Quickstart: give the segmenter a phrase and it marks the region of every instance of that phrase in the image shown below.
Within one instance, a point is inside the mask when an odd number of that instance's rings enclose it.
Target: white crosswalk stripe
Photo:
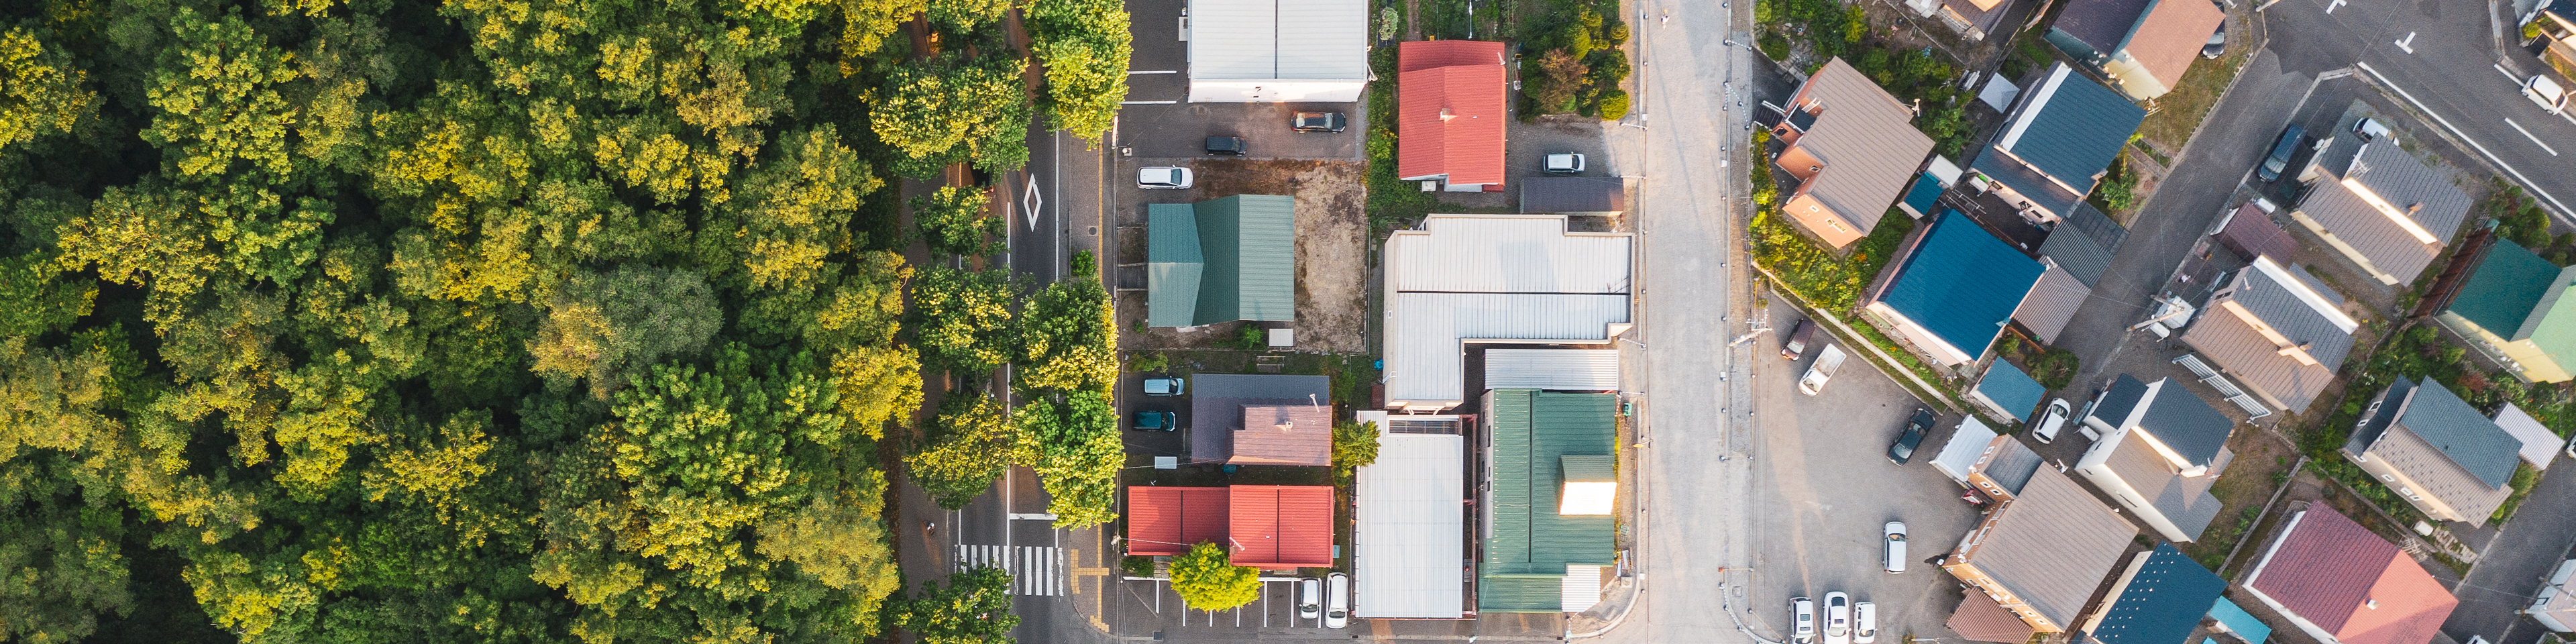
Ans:
[[[1017,595],[1060,596],[1066,594],[1068,567],[1065,560],[1066,554],[1062,548],[1037,546],[960,545],[955,546],[955,568],[959,571],[980,567],[1000,568],[1013,575],[1012,590]]]

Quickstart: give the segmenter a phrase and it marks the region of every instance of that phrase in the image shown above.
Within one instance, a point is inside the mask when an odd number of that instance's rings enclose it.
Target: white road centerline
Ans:
[[[2536,137],[2510,118],[2505,118],[2504,121],[2533,142],[2554,156],[2558,156],[2559,153]]]

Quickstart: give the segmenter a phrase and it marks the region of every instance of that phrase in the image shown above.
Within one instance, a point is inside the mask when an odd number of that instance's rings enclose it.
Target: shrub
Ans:
[[[1153,570],[1153,562],[1149,556],[1131,556],[1122,557],[1120,565],[1121,570],[1124,575],[1134,577],[1151,577]]]
[[[1630,110],[1630,97],[1626,91],[1618,89],[1611,89],[1604,92],[1599,101],[1599,116],[1604,120],[1619,120]]]

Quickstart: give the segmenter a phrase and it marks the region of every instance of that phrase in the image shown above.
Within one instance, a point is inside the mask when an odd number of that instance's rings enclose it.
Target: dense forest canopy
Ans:
[[[1127,17],[1117,0],[0,0],[0,466],[0,641],[856,642],[931,616],[905,616],[885,518],[888,485],[914,467],[945,503],[980,490],[1004,463],[1036,465],[1067,525],[1104,521],[1119,452],[1107,389],[1117,373],[1105,294],[1093,278],[1041,286],[975,267],[997,228],[974,210],[983,187],[922,182],[1018,169],[1032,124],[1098,140],[1126,91]],[[980,392],[1001,364],[1020,366],[1007,401]],[[907,226],[907,179],[930,217]]]

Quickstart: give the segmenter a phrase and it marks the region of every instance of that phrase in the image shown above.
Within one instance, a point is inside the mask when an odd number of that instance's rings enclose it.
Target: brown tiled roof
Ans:
[[[1932,140],[1911,125],[1912,110],[1840,58],[1834,58],[1809,78],[1793,99],[1794,109],[1806,109],[1811,105],[1822,105],[1815,121],[1794,144],[1826,169],[1801,186],[1802,192],[1816,199],[1865,234],[1877,223],[1904,189],[1933,146]]]
[[[2015,644],[2027,642],[2035,631],[2011,612],[1983,593],[1971,589],[1947,623],[1950,629],[1966,640]]]
[[[1398,177],[1446,175],[1450,184],[1500,184],[1505,182],[1506,74],[1503,60],[1504,44],[1493,42],[1446,40],[1400,42],[1398,53]]]
[[[1227,464],[1322,466],[1330,464],[1331,434],[1330,408],[1314,405],[1261,406],[1242,406],[1242,421],[1232,433],[1232,448]]]
[[[2182,0],[2164,0],[2156,4],[2135,28],[2124,47],[2131,58],[2168,87],[2178,86],[2182,77],[2212,33],[2224,23],[2226,15],[2213,3]]]

